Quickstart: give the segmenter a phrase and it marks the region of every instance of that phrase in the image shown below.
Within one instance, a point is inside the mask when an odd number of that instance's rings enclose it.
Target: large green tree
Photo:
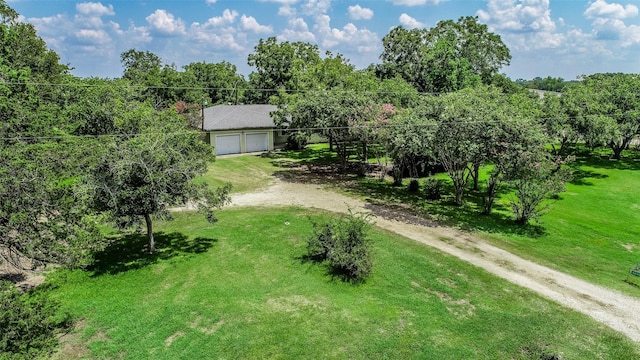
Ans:
[[[477,17],[460,17],[457,22],[450,20],[440,22],[432,29],[407,29],[400,27],[393,28],[383,39],[384,50],[380,57],[383,63],[378,67],[378,74],[383,77],[393,77],[400,76],[413,85],[419,92],[452,92],[482,82],[489,84],[502,67],[509,64],[511,58],[509,50],[498,35],[489,31],[487,26],[479,23]]]
[[[209,221],[216,221],[213,211],[228,202],[229,185],[212,191],[203,183],[198,184],[193,181],[195,177],[206,172],[208,163],[214,160],[213,149],[199,139],[199,133],[188,129],[186,123],[172,110],[159,112],[141,103],[140,108],[131,113],[129,119],[137,121],[138,130],[131,136],[115,137],[108,150],[98,162],[92,183],[94,189],[93,198],[97,210],[108,212],[120,227],[130,226],[143,220],[146,225],[148,241],[148,249],[150,253],[155,252],[155,243],[153,233],[153,217],[170,218],[169,207],[192,204],[200,210],[205,212]]]
[[[616,74],[596,74],[588,76],[584,76],[580,82],[572,83],[564,88],[562,97],[569,115],[577,119],[577,130],[589,146],[607,145],[613,152],[614,158],[620,159],[622,151],[628,147],[632,139],[638,134],[640,127],[640,75],[615,73]]]
[[[321,61],[318,46],[303,42],[278,42],[274,36],[267,39],[260,39],[259,43],[254,47],[254,52],[248,55],[248,65],[256,68],[249,76],[250,89],[246,94],[248,101],[255,103],[268,103],[270,98],[279,92],[290,93],[301,89],[297,78],[298,74],[303,73],[309,68],[314,66]]]
[[[239,103],[243,101],[243,96],[244,90],[247,86],[245,78],[237,72],[236,66],[228,62],[224,61],[219,63],[194,62],[184,66],[185,73],[192,75],[195,79],[195,84],[202,89],[202,98],[212,105],[227,103]]]
[[[330,140],[337,152],[343,167],[347,165],[348,156],[350,151],[354,151],[354,147],[363,146],[360,150],[365,151],[368,132],[362,131],[367,124],[376,119],[378,107],[366,93],[349,90],[334,89],[332,90],[323,90],[311,91],[301,96],[296,96],[287,104],[282,104],[274,114],[275,119],[277,124],[290,129],[303,135],[315,132]]]
[[[89,165],[86,155],[91,139],[79,139],[70,136],[77,127],[70,122],[66,110],[69,88],[59,84],[68,84],[74,81],[68,73],[68,67],[59,63],[58,55],[47,48],[45,42],[38,37],[32,25],[19,22],[17,13],[0,0],[0,122],[0,255],[18,267],[33,267],[50,262],[73,266],[85,265],[90,261],[92,253],[101,247],[94,221],[87,210],[87,196],[78,172]]]
[[[142,51],[131,49],[121,53],[121,62],[124,68],[123,79],[130,80],[132,85],[140,90],[139,100],[151,103],[156,110],[165,109],[174,106],[177,102],[182,101],[188,103],[201,103],[204,93],[200,84],[198,84],[196,76],[193,72],[181,72],[172,64],[164,64],[159,56],[149,51]]]

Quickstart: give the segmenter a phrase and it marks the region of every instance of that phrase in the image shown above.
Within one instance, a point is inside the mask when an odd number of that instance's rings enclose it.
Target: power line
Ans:
[[[409,124],[403,123],[375,123],[359,124],[343,126],[302,127],[281,127],[265,128],[266,131],[284,130],[288,132],[319,131],[349,130],[384,129],[391,129],[401,127],[426,128],[437,128],[443,121],[441,121],[430,119],[430,122],[426,123]],[[104,134],[92,135],[88,134],[76,135],[72,134],[43,136],[31,136],[27,135],[23,136],[0,137],[0,140],[9,141],[42,140],[78,139],[115,138],[120,138],[163,135],[168,136],[202,134],[202,132],[194,129],[189,131],[169,132],[151,132],[116,134]],[[497,124],[506,120],[456,120],[454,121],[444,121],[449,124]],[[513,117],[509,120],[516,121],[523,121],[534,122],[539,125],[539,121],[544,120],[555,120],[561,118],[545,118],[541,119]],[[563,118],[576,120],[579,117]],[[26,133],[13,133],[16,135],[23,135]],[[613,116],[611,115],[591,115],[594,116]],[[214,130],[208,130],[204,132],[216,131]]]
[[[212,91],[236,91],[240,90],[245,91],[268,92],[305,93],[314,92],[331,91],[341,93],[391,93],[429,95],[438,95],[447,94],[447,92],[415,92],[410,90],[406,91],[384,91],[361,89],[363,90],[345,89],[338,90],[334,88],[328,89],[297,89],[281,88],[277,89],[265,88],[226,87],[189,86],[152,86],[128,84],[129,85],[112,83],[106,84],[57,83],[21,82],[3,81],[1,84],[19,86],[37,86],[60,87],[73,87],[96,88],[123,88],[135,90],[189,90]]]

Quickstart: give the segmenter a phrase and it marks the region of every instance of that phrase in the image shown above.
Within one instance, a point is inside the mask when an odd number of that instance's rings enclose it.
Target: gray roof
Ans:
[[[204,130],[226,130],[256,128],[274,128],[275,125],[269,112],[275,111],[278,106],[270,105],[218,105],[204,109]]]

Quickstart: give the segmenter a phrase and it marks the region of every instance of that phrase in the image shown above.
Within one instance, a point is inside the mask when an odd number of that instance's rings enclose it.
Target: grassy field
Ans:
[[[490,216],[481,215],[482,192],[468,191],[465,205],[458,207],[453,205],[452,196],[453,190],[446,173],[434,176],[445,181],[442,200],[425,200],[424,195],[408,193],[407,186],[392,188],[390,180],[380,182],[370,177],[344,183],[343,187],[347,192],[380,202],[412,204],[414,210],[444,223],[478,233],[492,243],[524,257],[595,283],[610,287],[634,296],[640,296],[640,286],[625,281],[629,268],[640,262],[640,197],[640,152],[627,152],[627,157],[619,161],[583,154],[572,165],[575,179],[567,185],[567,191],[561,194],[559,200],[550,202],[548,210],[537,223],[521,226],[514,223],[510,205],[510,188],[504,188]],[[486,169],[481,174],[481,189],[486,173]]]
[[[208,172],[197,180],[207,182],[210,186],[217,187],[230,182],[233,186],[232,191],[236,193],[248,192],[267,187],[271,179],[271,175],[280,168],[273,163],[270,159],[262,155],[250,155],[220,157],[214,162],[210,164]]]
[[[620,335],[584,316],[562,307],[456,259],[397,236],[378,230],[373,233],[376,260],[373,274],[365,284],[357,285],[347,284],[333,278],[322,265],[303,261],[305,238],[311,234],[310,214],[316,219],[328,216],[299,209],[236,209],[220,211],[218,223],[214,226],[192,213],[178,213],[174,222],[157,224],[159,253],[152,256],[144,254],[145,238],[135,235],[127,236],[98,258],[95,267],[86,271],[58,271],[49,277],[46,290],[80,321],[76,333],[66,344],[73,351],[59,354],[58,358],[68,358],[74,354],[90,358],[162,359],[223,358],[327,358],[378,359],[389,358],[476,359],[539,359],[557,355],[564,359],[636,359],[640,357],[639,347]]]
[[[640,261],[640,194],[640,152],[630,150],[621,161],[614,161],[595,155],[581,154],[573,165],[575,179],[567,187],[567,192],[560,194],[560,200],[552,203],[550,209],[541,219],[541,223],[523,227],[514,224],[510,208],[508,189],[503,189],[503,195],[497,201],[494,212],[491,216],[480,216],[481,194],[473,191],[468,192],[466,204],[460,207],[452,206],[451,195],[453,191],[445,173],[435,175],[446,181],[443,191],[445,195],[440,201],[429,201],[419,194],[410,194],[405,187],[392,187],[390,180],[381,182],[372,177],[355,180],[355,176],[345,176],[346,181],[336,185],[344,191],[365,198],[388,203],[397,202],[414,205],[414,209],[447,224],[479,233],[489,241],[521,256],[598,284],[613,288],[634,296],[640,296],[640,286],[625,282],[627,270]],[[291,163],[307,163],[326,164],[335,161],[335,154],[329,152],[326,143],[310,147],[302,152],[286,152],[268,156],[250,156],[221,158],[212,166],[207,178],[210,183],[217,184],[227,181],[234,183],[235,191],[247,191],[266,186],[270,173],[285,177]]]
[[[549,212],[542,219],[542,232],[536,236],[527,236],[515,233],[490,233],[488,238],[500,246],[521,255],[593,282],[617,289],[636,296],[640,296],[640,288],[624,281],[629,268],[640,262],[640,170],[640,154],[631,154],[634,156],[619,161],[590,157],[579,157],[574,167],[575,180],[567,186],[567,192],[561,194],[561,199],[553,204]]]

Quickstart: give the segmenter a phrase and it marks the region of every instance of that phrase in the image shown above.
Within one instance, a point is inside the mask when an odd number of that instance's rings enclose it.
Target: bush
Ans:
[[[321,225],[313,222],[314,234],[309,238],[307,246],[308,257],[315,261],[328,263],[333,272],[342,276],[348,281],[361,282],[372,273],[373,260],[371,248],[371,241],[368,237],[368,233],[372,225],[369,221],[369,215],[350,213],[339,220],[334,220]]]
[[[31,359],[44,356],[52,351],[57,344],[56,331],[70,326],[70,317],[60,312],[56,303],[38,294],[36,290],[21,294],[12,282],[0,281],[0,359]]]
[[[412,193],[418,192],[419,188],[419,180],[417,179],[411,179],[408,186],[408,190],[411,194]]]
[[[424,183],[423,188],[424,193],[426,198],[430,200],[437,200],[441,198],[442,194],[443,180],[439,179],[428,178]]]
[[[321,262],[327,260],[330,250],[333,246],[333,228],[332,223],[327,223],[321,226],[314,222],[312,223],[314,230],[314,235],[308,239],[307,248],[307,256],[312,260]]]

